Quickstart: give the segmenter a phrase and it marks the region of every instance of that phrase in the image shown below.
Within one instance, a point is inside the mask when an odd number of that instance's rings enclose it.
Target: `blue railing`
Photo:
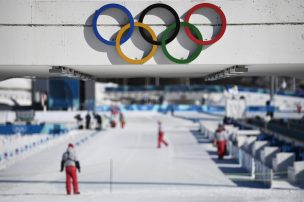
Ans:
[[[69,131],[68,127],[67,129],[63,124],[44,124],[46,123],[38,124],[15,124],[12,123],[8,124],[0,124],[0,135],[9,135],[20,134],[24,135],[43,134],[51,134],[53,135],[65,133]]]
[[[225,106],[207,105],[158,105],[148,104],[146,105],[135,104],[131,105],[123,105],[119,106],[120,110],[123,111],[149,111],[162,112],[179,111],[194,111],[198,112],[215,113],[221,113],[225,112]],[[269,111],[274,112],[278,109],[272,106],[265,107],[267,106],[248,106],[246,110],[248,112],[265,112]],[[105,112],[110,111],[111,107],[112,106],[96,106],[94,110],[99,111]]]
[[[155,91],[176,92],[218,92],[220,93],[233,87],[233,86],[229,85],[225,86],[217,85],[178,85],[156,86],[150,85],[148,86],[128,86],[110,87],[106,88],[106,92],[131,92],[144,91],[142,92],[148,91],[146,92]],[[237,88],[239,92],[249,92],[254,93],[269,94],[271,90],[267,89],[251,87],[245,87],[241,86]],[[298,90],[295,92],[286,92],[280,91],[276,94],[280,95],[293,96],[300,97],[304,97],[304,91]]]

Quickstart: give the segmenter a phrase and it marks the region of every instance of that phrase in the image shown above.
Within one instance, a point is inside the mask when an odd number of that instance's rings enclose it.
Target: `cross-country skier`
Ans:
[[[168,144],[164,139],[164,133],[162,129],[162,124],[159,120],[158,123],[158,143],[157,148],[160,148],[162,143],[166,146],[168,146]]]
[[[80,194],[79,190],[78,189],[78,184],[76,168],[80,173],[80,164],[77,158],[75,153],[74,146],[71,142],[68,146],[67,151],[63,153],[61,164],[61,170],[59,171],[63,172],[65,166],[66,176],[66,191],[69,196],[71,193],[71,178],[73,182],[73,193],[76,194]]]

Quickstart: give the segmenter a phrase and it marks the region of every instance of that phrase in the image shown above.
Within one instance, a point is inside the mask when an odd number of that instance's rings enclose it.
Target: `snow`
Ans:
[[[267,189],[248,183],[244,185],[235,182],[221,167],[226,166],[232,170],[234,165],[229,160],[221,162],[216,161],[214,153],[215,149],[209,142],[198,143],[191,131],[198,129],[198,123],[194,123],[185,119],[154,113],[126,113],[127,124],[125,129],[116,128],[98,132],[85,130],[76,132],[77,134],[49,146],[39,152],[17,162],[6,169],[0,171],[0,202],[10,202],[71,201],[89,202],[94,201],[122,201],[126,202],[143,201],[151,202],[160,201],[184,202],[193,201],[213,201],[222,202],[231,201],[235,202],[252,201],[296,201],[303,202],[304,190],[294,187],[281,185],[271,189]],[[59,172],[61,156],[69,142],[80,142],[84,139],[88,140],[77,146],[76,150],[80,160],[82,170],[79,174],[80,188],[81,195],[75,195],[69,196],[65,195],[65,174]],[[162,120],[166,140],[170,143],[168,147],[156,148],[157,142],[157,120]],[[211,121],[209,114],[205,116]],[[200,117],[204,118],[201,113]],[[215,122],[219,120],[215,118]]]

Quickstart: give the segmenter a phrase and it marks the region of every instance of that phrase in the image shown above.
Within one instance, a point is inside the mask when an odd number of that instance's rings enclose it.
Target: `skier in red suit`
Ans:
[[[162,143],[163,144],[166,146],[168,146],[168,144],[164,139],[164,133],[162,129],[162,124],[159,120],[158,123],[158,143],[157,148],[160,148]]]
[[[66,191],[69,196],[71,193],[71,178],[73,182],[73,193],[76,194],[80,194],[79,190],[78,189],[78,185],[77,174],[76,170],[78,170],[80,173],[80,164],[76,156],[74,148],[74,145],[70,143],[68,146],[67,151],[63,153],[61,164],[61,170],[59,171],[63,172],[65,166],[66,176]]]
[[[223,159],[224,156],[226,152],[226,131],[225,127],[221,124],[220,123],[215,133],[215,143],[217,147],[218,160],[219,159]]]

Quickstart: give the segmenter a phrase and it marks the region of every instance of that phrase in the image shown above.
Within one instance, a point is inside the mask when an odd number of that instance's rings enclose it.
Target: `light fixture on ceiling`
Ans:
[[[205,81],[213,81],[230,77],[237,76],[244,73],[248,72],[248,68],[247,68],[243,65],[236,65],[214,73],[208,74],[210,75],[205,76]]]
[[[49,69],[49,73],[50,73],[54,76],[65,77],[77,79],[84,80],[84,81],[91,80],[95,80],[93,76],[77,71],[67,67],[59,66],[53,66],[51,67],[53,68]]]

